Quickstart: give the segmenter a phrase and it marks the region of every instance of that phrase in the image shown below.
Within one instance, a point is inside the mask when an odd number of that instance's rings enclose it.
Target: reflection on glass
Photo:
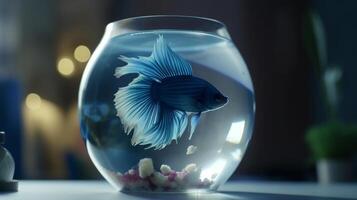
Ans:
[[[236,160],[239,160],[240,161],[242,157],[242,153],[241,149],[237,149],[231,153],[232,157]]]
[[[226,141],[235,144],[239,144],[241,141],[244,131],[245,124],[245,120],[241,120],[243,121],[240,121],[232,123],[231,127],[227,136]]]
[[[205,181],[207,179],[208,181],[212,181],[213,180],[221,173],[225,166],[227,161],[224,159],[218,159],[217,161],[213,163],[213,165],[205,169],[203,169],[200,175],[200,179],[203,181]]]

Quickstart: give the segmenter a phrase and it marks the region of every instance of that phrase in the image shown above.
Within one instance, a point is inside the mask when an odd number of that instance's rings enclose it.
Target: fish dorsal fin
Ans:
[[[172,50],[162,35],[159,35],[159,37],[156,42],[154,49],[150,57],[154,60],[157,65],[153,66],[157,69],[156,70],[160,71],[161,79],[168,77],[183,75],[192,75],[192,69],[191,65]]]
[[[200,118],[201,112],[198,113],[191,116],[190,132],[189,141],[192,137],[193,133],[194,132],[196,128]]]
[[[120,56],[119,59],[128,64],[124,66],[116,68],[115,73],[115,77],[119,78],[124,75],[133,73],[137,73],[150,79],[157,81],[161,80],[168,77],[184,75],[192,75],[192,69],[191,65],[177,54],[171,49],[161,34],[156,41],[151,56],[147,57],[140,56],[138,57],[130,57]]]

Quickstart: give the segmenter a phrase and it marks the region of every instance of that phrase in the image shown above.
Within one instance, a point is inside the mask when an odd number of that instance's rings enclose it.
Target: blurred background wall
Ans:
[[[326,31],[328,57],[330,63],[340,65],[343,69],[340,116],[343,120],[355,122],[357,117],[356,98],[355,90],[357,70],[356,66],[357,40],[356,2],[349,0],[315,0],[293,1],[273,0],[269,1],[255,0],[198,0],[194,1],[184,0],[78,0],[74,1],[66,0],[0,0],[0,86],[1,95],[12,99],[1,98],[0,130],[7,131],[7,146],[15,156],[17,165],[16,178],[99,178],[98,174],[89,160],[84,145],[80,137],[76,111],[77,96],[80,78],[89,57],[100,40],[106,24],[113,21],[135,16],[161,14],[193,15],[218,19],[226,24],[235,43],[239,49],[249,68],[255,88],[257,109],[255,130],[249,148],[235,176],[242,177],[255,177],[271,179],[304,180],[315,179],[313,166],[309,161],[311,156],[303,138],[308,127],[323,120],[325,115],[319,99],[319,93],[313,68],[304,49],[303,32],[303,16],[310,8],[320,14]],[[13,105],[11,109],[4,105]]]

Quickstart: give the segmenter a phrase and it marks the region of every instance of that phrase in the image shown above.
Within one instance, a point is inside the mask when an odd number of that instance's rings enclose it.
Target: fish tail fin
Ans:
[[[152,98],[151,91],[152,84],[156,81],[140,76],[131,82],[128,86],[120,88],[115,95],[114,101],[117,112],[117,115],[121,120],[124,127],[124,131],[128,134],[133,133],[132,140],[131,139],[132,145],[149,145],[148,148],[161,149],[170,144],[172,140],[176,140],[181,137],[187,126],[188,121],[188,117],[186,113],[182,111],[174,110],[156,101]]]
[[[148,148],[154,148],[155,150],[162,149],[166,146],[170,144],[172,140],[176,140],[181,137],[185,130],[188,124],[188,116],[184,111],[174,110],[162,104],[160,108],[159,118],[156,124],[147,131],[145,137],[145,141],[143,141],[143,144],[149,144]]]
[[[124,127],[124,131],[128,134],[133,131],[133,138],[139,137],[137,136],[146,129],[151,128],[155,122],[159,111],[159,104],[152,99],[151,94],[151,87],[153,83],[153,80],[145,78],[146,77],[139,76],[132,81],[128,86],[120,88],[114,95],[114,103],[117,113],[117,115],[120,119]],[[133,144],[139,143],[134,139],[132,141]]]

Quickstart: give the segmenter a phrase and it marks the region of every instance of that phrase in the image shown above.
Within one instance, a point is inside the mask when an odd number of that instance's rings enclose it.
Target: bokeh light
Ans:
[[[75,48],[74,55],[74,57],[77,61],[82,62],[87,62],[89,59],[91,55],[91,53],[88,47],[83,45],[79,45],[79,46]]]
[[[31,94],[28,94],[26,98],[26,102],[25,102],[28,109],[32,110],[36,110],[40,108],[42,103],[42,99],[41,98],[38,94],[34,93],[29,93]]]
[[[59,60],[57,67],[58,72],[62,75],[66,77],[67,77],[71,76],[74,72],[75,68],[74,69],[74,64],[72,60],[68,58],[63,58]]]

